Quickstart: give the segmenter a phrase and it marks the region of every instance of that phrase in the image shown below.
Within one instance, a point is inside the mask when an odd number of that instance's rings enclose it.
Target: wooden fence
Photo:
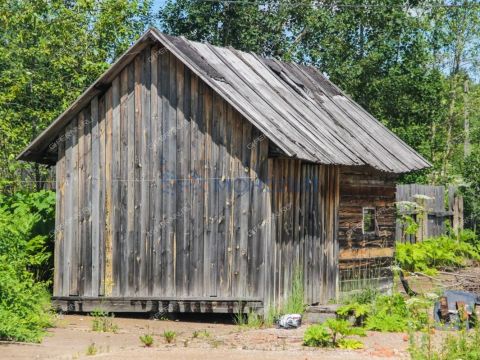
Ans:
[[[463,200],[462,196],[458,194],[457,188],[449,185],[448,190],[443,186],[439,186],[412,184],[407,185],[397,185],[396,193],[396,197],[398,216],[396,227],[396,240],[406,242],[417,242],[429,237],[439,236],[445,233],[447,228],[446,222],[450,223],[454,230],[463,229]],[[409,219],[414,220],[418,225],[416,232],[412,234],[407,228],[411,225]]]

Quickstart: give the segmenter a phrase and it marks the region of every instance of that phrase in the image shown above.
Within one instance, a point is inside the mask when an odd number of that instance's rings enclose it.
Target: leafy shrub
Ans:
[[[355,319],[355,326],[363,326],[365,320],[371,311],[371,304],[361,304],[356,302],[354,303],[346,304],[337,309],[337,314],[341,318],[345,320],[353,316]]]
[[[51,191],[42,191],[34,193],[17,193],[11,196],[0,195],[0,255],[6,255],[10,261],[22,262],[34,275],[35,280],[40,281],[46,281],[52,278],[53,259],[52,255],[53,251],[55,200],[55,193]]]
[[[480,252],[478,247],[474,245],[476,239],[463,235],[463,239],[468,239],[469,242],[463,241],[460,235],[460,241],[447,236],[443,236],[435,238],[431,238],[424,241],[412,244],[410,243],[397,243],[396,250],[396,260],[402,269],[414,272],[421,272],[432,275],[436,274],[438,269],[465,267],[466,264],[465,259],[472,259],[480,262]]]
[[[360,290],[362,291],[353,292],[349,294],[347,298],[343,301],[346,304],[356,303],[361,304],[370,304],[374,302],[376,298],[376,297],[380,295],[380,293],[378,289],[372,288],[367,288]]]
[[[371,308],[371,312],[365,322],[365,325],[368,330],[374,330],[386,332],[401,332],[411,328],[418,330],[422,329],[427,325],[428,317],[428,309],[431,303],[425,299],[417,298],[413,298],[406,301],[401,294],[397,293],[392,295],[382,295],[377,297]]]
[[[305,332],[304,337],[304,345],[314,347],[327,347],[331,345],[331,334],[327,327],[322,324],[310,325]]]
[[[54,218],[55,194],[50,191],[41,191],[37,193],[17,193],[11,196],[0,195],[0,339],[33,342],[39,342],[45,332],[45,328],[51,326],[53,321],[50,306],[48,287],[52,273],[52,257]]]
[[[358,349],[363,348],[363,343],[355,339],[348,338],[348,336],[358,335],[359,336],[366,336],[365,329],[353,327],[347,320],[327,319],[324,323],[316,325],[309,326],[305,332],[304,337],[304,345],[315,347],[332,347],[348,349]]]
[[[50,310],[50,301],[49,294],[44,284],[35,282],[32,274],[26,270],[24,263],[10,262],[3,254],[0,258],[0,339],[31,342],[39,342],[42,338],[45,332],[45,328],[52,326],[53,320],[52,313]]]

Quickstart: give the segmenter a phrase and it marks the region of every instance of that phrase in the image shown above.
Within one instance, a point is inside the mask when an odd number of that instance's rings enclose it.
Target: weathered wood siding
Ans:
[[[297,160],[279,159],[271,159],[269,165],[270,192],[272,206],[267,218],[271,225],[271,235],[267,237],[267,263],[269,267],[266,282],[266,302],[277,304],[290,295],[292,290],[293,279],[297,276],[303,277],[305,302],[309,304],[324,303],[335,298],[338,284],[338,247],[337,238],[339,195],[339,167],[303,163]]]
[[[340,286],[340,291],[347,291],[370,286],[374,287],[388,285],[392,279],[390,267],[393,258],[395,241],[395,179],[393,175],[378,171],[368,167],[342,167],[341,171],[339,221],[339,229],[338,238],[340,250],[339,254]],[[375,232],[364,234],[362,226],[363,222],[363,207],[375,208]]]
[[[339,199],[339,167],[305,164],[299,160],[269,158],[269,140],[207,85],[163,47],[146,47],[69,124],[58,139],[57,184],[57,235],[56,239],[54,296],[129,298],[260,300],[266,303],[279,302],[289,294],[296,269],[304,276],[306,301],[310,303],[325,302],[335,297],[338,280],[337,216]]]
[[[268,162],[268,140],[171,54],[157,47],[144,49],[121,73],[100,97],[96,98],[71,121],[58,140],[57,185],[57,222],[55,296],[129,296],[251,298],[263,293],[264,231],[248,232],[267,209],[265,185]]]

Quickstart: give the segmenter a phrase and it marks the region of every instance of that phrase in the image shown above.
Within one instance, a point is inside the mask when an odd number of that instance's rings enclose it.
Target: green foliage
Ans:
[[[45,168],[35,164],[19,162],[14,159],[29,142],[54,119],[92,83],[130,44],[146,28],[150,6],[150,0],[85,0],[81,1],[45,0],[32,1],[6,0],[0,3],[0,186],[0,191],[12,192],[18,189],[40,189],[42,184],[29,182],[51,180]]]
[[[91,343],[87,348],[86,355],[89,356],[93,356],[97,354],[98,350],[95,343]]]
[[[9,340],[39,342],[44,334],[44,329],[52,325],[52,314],[50,310],[50,301],[47,289],[49,279],[51,275],[52,242],[53,236],[55,196],[54,192],[43,191],[36,193],[17,193],[12,196],[0,195],[0,339]]]
[[[466,138],[464,127],[465,113],[470,119],[470,142],[473,148],[478,148],[479,136],[480,93],[478,83],[478,62],[471,59],[478,59],[480,39],[480,8],[470,1],[454,0],[451,7],[431,7],[431,1],[423,0],[407,6],[400,0],[387,0],[370,7],[357,0],[345,1],[342,6],[330,6],[329,2],[319,5],[311,2],[265,1],[263,6],[253,3],[204,2],[185,0],[168,0],[158,14],[164,31],[176,35],[183,35],[193,40],[206,41],[222,46],[230,45],[236,48],[282,59],[312,64],[327,74],[331,80],[411,146],[432,161],[433,169],[403,175],[402,181],[446,183],[458,180],[466,163],[463,143]],[[464,91],[464,81],[473,82],[468,93]]]
[[[209,332],[206,330],[197,330],[193,332],[192,337],[192,338],[196,339],[197,338],[209,338],[211,336]]]
[[[240,310],[236,315],[235,313],[234,322],[237,326],[238,326],[246,328],[259,328],[263,325],[264,321],[261,316],[260,316],[256,313],[254,311],[250,311],[246,314],[245,314]]]
[[[358,291],[357,291],[350,293],[346,299],[344,299],[343,303],[346,304],[358,303],[359,304],[369,304],[373,303],[377,296],[381,295],[380,294],[379,290],[374,288],[369,287]]]
[[[428,310],[431,306],[431,302],[425,299],[419,298],[413,298],[406,301],[401,294],[397,293],[391,295],[381,295],[376,298],[371,307],[371,311],[365,322],[366,329],[387,332],[401,332],[411,328],[419,330],[424,328],[427,324],[428,320]]]
[[[0,340],[10,340],[32,342],[39,342],[42,338],[45,332],[45,328],[52,326],[53,322],[52,313],[50,307],[50,296],[44,284],[35,282],[34,277],[31,272],[27,271],[23,262],[12,261],[3,255],[0,255]]]
[[[306,305],[304,301],[304,280],[302,271],[295,267],[293,274],[292,283],[290,290],[286,299],[282,303],[268,306],[266,314],[264,316],[264,325],[269,326],[273,325],[278,318],[283,315],[288,314],[303,314],[305,311]]]
[[[327,347],[331,345],[331,334],[327,327],[322,324],[315,324],[317,325],[312,325],[307,328],[304,335],[304,345],[314,347]]]
[[[476,148],[464,161],[463,174],[464,183],[459,187],[464,198],[464,212],[465,224],[471,228],[476,230],[478,235],[480,236],[480,177],[477,175],[480,174],[480,148]],[[477,143],[480,143],[480,131],[478,131],[478,138],[476,139]]]
[[[371,311],[371,304],[363,304],[354,302],[356,303],[351,303],[344,305],[337,309],[337,314],[341,318],[346,320],[352,316],[355,318],[355,325],[359,326],[363,326],[365,320]]]
[[[170,343],[174,342],[177,336],[177,333],[175,331],[169,330],[165,330],[163,334],[163,338],[164,337],[166,342],[170,344]]]
[[[283,314],[301,314],[305,311],[304,292],[304,279],[303,274],[297,267],[294,271],[292,282],[292,286],[288,296],[282,309]]]
[[[402,269],[413,272],[417,271],[429,274],[435,274],[438,269],[465,267],[466,264],[465,259],[472,259],[480,262],[480,248],[477,247],[477,241],[470,231],[464,234],[460,234],[460,240],[447,236],[443,236],[429,239],[414,244],[408,243],[397,243],[396,248],[396,261]]]
[[[114,324],[113,319],[114,319],[114,315],[104,311],[96,309],[89,314],[93,317],[92,324],[92,330],[98,332],[107,332],[118,333],[118,325]]]
[[[422,335],[420,342],[415,337],[413,333],[410,337],[410,342],[409,351],[412,360],[449,360],[453,359],[472,360],[476,360],[480,359],[480,348],[478,345],[480,342],[480,329],[478,327],[470,331],[462,330],[453,334],[448,335],[446,339],[442,341],[441,346],[435,347],[432,339],[432,335],[430,331]]]
[[[8,257],[10,261],[21,262],[34,274],[36,280],[48,280],[52,277],[53,258],[52,256],[53,250],[55,198],[55,193],[51,191],[40,191],[35,193],[16,193],[12,196],[0,195],[0,255],[4,255]]]
[[[145,334],[141,336],[140,335],[140,340],[144,346],[149,347],[151,347],[153,345],[154,339],[152,335],[150,334]]]
[[[355,339],[348,338],[348,336],[366,336],[365,329],[354,327],[346,320],[328,319],[323,324],[309,326],[305,332],[304,337],[304,345],[315,347],[334,347],[348,349],[358,349],[363,348],[363,343]]]

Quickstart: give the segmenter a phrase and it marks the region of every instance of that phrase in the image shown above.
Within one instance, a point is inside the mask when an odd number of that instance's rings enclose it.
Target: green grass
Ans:
[[[145,347],[151,347],[153,345],[154,341],[154,339],[152,335],[148,334],[145,334],[139,337],[139,338],[142,343]]]
[[[174,342],[177,336],[177,333],[175,331],[169,330],[165,330],[163,334],[163,336],[165,339],[165,341],[169,344]]]
[[[98,332],[108,332],[117,333],[119,328],[113,321],[114,315],[107,312],[97,309],[89,314],[93,317],[92,324],[92,330]]]
[[[286,298],[283,302],[277,305],[270,304],[270,305],[266,307],[266,313],[263,320],[265,326],[272,326],[277,321],[280,316],[287,314],[304,314],[306,307],[304,299],[304,280],[303,273],[297,268],[293,272],[292,284],[291,289]]]
[[[95,344],[96,343],[91,343],[87,348],[86,355],[89,356],[93,356],[97,354],[98,352],[98,350]]]

